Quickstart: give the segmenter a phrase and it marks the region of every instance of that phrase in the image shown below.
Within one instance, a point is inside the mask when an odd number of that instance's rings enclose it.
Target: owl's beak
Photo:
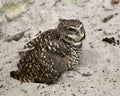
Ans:
[[[83,25],[82,24],[77,28],[75,28],[78,33],[79,40],[81,41],[85,39],[85,32],[84,27],[82,30]]]

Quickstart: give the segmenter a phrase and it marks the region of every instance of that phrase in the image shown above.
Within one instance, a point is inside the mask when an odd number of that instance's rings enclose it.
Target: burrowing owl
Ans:
[[[54,83],[59,80],[59,79],[65,71],[72,69],[79,63],[80,53],[82,42],[85,38],[85,31],[82,23],[78,20],[70,19],[71,20],[59,19],[60,22],[57,28],[46,31],[42,33],[37,37],[31,41],[27,43],[24,47],[24,49],[28,48],[30,49],[24,52],[25,54],[18,63],[18,69],[17,71],[13,71],[9,74],[14,78],[24,82],[30,82],[45,83],[50,84]]]

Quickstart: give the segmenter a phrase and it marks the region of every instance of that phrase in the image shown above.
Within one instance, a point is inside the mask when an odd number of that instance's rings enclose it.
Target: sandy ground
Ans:
[[[78,0],[77,3],[70,0],[34,0],[33,4],[29,4],[26,7],[26,11],[16,18],[9,22],[4,23],[0,27],[0,96],[120,96],[120,45],[116,44],[116,45],[106,43],[102,41],[103,38],[108,37],[113,37],[118,40],[120,40],[120,4],[111,5],[111,0]],[[59,18],[70,19],[70,18],[74,19],[78,19],[82,21],[85,27],[87,37],[86,38],[83,45],[83,53],[80,60],[81,64],[78,69],[81,74],[73,71],[74,72],[65,73],[61,79],[57,84],[52,85],[29,83],[22,83],[12,78],[11,78],[9,74],[11,70],[15,70],[17,63],[20,59],[17,51],[21,50],[25,43],[34,38],[39,31],[44,31],[57,26]],[[25,31],[26,31],[23,37],[18,41],[14,41],[8,42],[4,39],[9,35],[13,35]],[[104,23],[102,21],[104,18],[112,14],[113,14],[118,13],[118,15],[114,16],[108,22]],[[92,75],[88,76],[83,76],[82,74],[87,74],[88,72]]]

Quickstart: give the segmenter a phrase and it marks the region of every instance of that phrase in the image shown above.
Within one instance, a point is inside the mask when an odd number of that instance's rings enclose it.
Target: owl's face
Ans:
[[[81,43],[85,38],[85,32],[84,27],[82,23],[83,22],[81,22],[78,20],[71,19],[69,20],[60,19],[60,22],[58,26],[59,29],[63,29],[62,32],[63,30],[63,34],[62,39],[66,42],[70,44],[76,45],[80,45]]]

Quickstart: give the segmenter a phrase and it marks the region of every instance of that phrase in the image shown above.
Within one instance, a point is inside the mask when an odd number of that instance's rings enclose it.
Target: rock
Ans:
[[[119,0],[111,0],[111,3],[114,4],[118,4],[119,2]]]
[[[5,1],[0,1],[0,23],[5,22],[8,20],[12,20],[13,18],[18,16],[19,15],[23,12],[25,11],[25,7],[26,3],[30,1],[31,0],[14,0],[16,1],[12,0],[3,0]]]

